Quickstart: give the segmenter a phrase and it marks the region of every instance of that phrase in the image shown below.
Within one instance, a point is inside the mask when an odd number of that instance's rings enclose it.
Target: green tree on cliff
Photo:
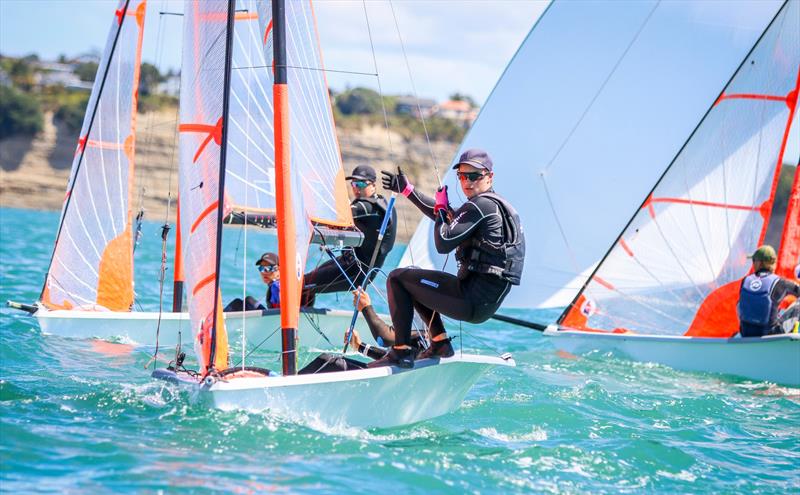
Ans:
[[[43,128],[43,117],[39,102],[34,96],[26,94],[12,87],[0,86],[0,139],[16,135],[34,135]]]

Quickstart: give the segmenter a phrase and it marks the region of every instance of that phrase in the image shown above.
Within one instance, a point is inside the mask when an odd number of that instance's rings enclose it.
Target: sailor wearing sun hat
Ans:
[[[468,200],[454,211],[449,205],[446,186],[442,188],[431,198],[417,191],[400,170],[396,173],[382,171],[384,188],[404,194],[424,214],[434,221],[434,241],[438,252],[444,254],[454,251],[459,265],[457,276],[441,271],[406,268],[396,269],[390,273],[387,282],[390,310],[397,343],[385,357],[370,364],[370,367],[392,365],[413,367],[413,352],[410,346],[412,317],[415,309],[429,326],[431,334],[431,346],[420,354],[416,359],[450,357],[454,353],[440,315],[473,323],[484,322],[495,313],[513,285],[520,284],[524,260],[525,242],[518,214],[510,204],[493,190],[493,163],[488,153],[480,149],[469,149],[462,153],[454,166],[463,192]]]
[[[774,274],[777,258],[776,252],[773,247],[768,245],[762,245],[751,255],[753,272],[742,280],[737,310],[740,322],[740,333],[742,337],[758,337],[766,335],[785,333],[785,324],[793,324],[789,320],[796,317],[798,310],[798,303],[796,302],[780,315],[779,308],[783,300],[788,296],[800,297],[800,285],[794,282]]]
[[[351,204],[351,211],[355,225],[364,235],[361,245],[338,256],[335,261],[329,260],[304,276],[304,284],[302,300],[303,306],[313,306],[316,294],[347,291],[354,289],[349,282],[348,278],[358,286],[364,283],[364,273],[367,269],[378,241],[379,230],[387,208],[387,200],[376,192],[376,172],[370,165],[359,165],[354,168],[351,174],[346,177],[351,183],[354,198]],[[395,211],[394,210],[379,248],[374,267],[382,267],[386,257],[393,247],[395,240],[397,224]],[[376,270],[370,278],[375,278]],[[341,272],[347,273],[347,278]]]

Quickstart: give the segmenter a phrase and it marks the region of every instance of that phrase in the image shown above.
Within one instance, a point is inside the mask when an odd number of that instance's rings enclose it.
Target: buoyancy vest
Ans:
[[[503,225],[503,242],[498,244],[481,237],[472,237],[462,249],[457,250],[458,261],[469,271],[479,273],[494,275],[514,285],[520,285],[523,270],[525,254],[525,241],[523,229],[518,215],[513,206],[500,196],[492,192],[481,193],[481,198],[488,198],[495,202],[499,207]]]
[[[737,309],[740,321],[740,330],[743,336],[762,335],[777,322],[777,306],[772,299],[772,291],[780,277],[774,273],[758,274],[754,273],[747,276],[742,281]]]
[[[377,220],[371,221],[368,225],[362,222],[362,225],[357,225],[365,236],[362,245],[355,249],[356,255],[362,262],[367,263],[370,261],[374,248],[382,221],[388,207],[387,200],[381,195],[377,194],[371,197],[356,198],[352,204],[363,201],[373,206],[374,211],[378,214]],[[396,210],[392,210],[390,221],[387,226],[376,263],[379,267],[386,255],[390,252],[394,245],[397,227],[396,215]]]

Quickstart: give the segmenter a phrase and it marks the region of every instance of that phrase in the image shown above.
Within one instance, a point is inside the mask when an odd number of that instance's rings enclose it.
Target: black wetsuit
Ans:
[[[396,345],[410,344],[413,314],[415,309],[428,326],[433,337],[445,332],[440,314],[459,320],[474,323],[484,322],[494,314],[511,288],[511,282],[495,274],[472,271],[466,262],[459,261],[458,276],[441,271],[407,268],[396,269],[389,275],[387,286],[390,310],[396,336]],[[424,214],[435,221],[434,240],[438,252],[443,254],[456,250],[457,259],[465,260],[470,257],[475,241],[483,240],[496,244],[503,244],[505,238],[504,213],[498,202],[482,194],[471,198],[452,214],[452,221],[448,224],[433,214],[434,200],[414,190],[408,197]]]
[[[381,195],[376,195],[371,198],[356,198],[351,204],[351,210],[355,226],[364,234],[363,243],[352,251],[347,251],[336,258],[336,262],[328,260],[304,276],[304,285],[301,304],[305,306],[314,306],[315,294],[347,291],[354,289],[342,273],[342,269],[347,273],[347,277],[358,285],[363,285],[365,273],[369,266],[373,252],[377,243],[379,231],[387,206],[386,200]],[[392,210],[392,217],[383,238],[375,263],[375,267],[382,267],[386,257],[393,247],[395,240],[397,224],[396,213]],[[370,278],[374,278],[375,272]]]

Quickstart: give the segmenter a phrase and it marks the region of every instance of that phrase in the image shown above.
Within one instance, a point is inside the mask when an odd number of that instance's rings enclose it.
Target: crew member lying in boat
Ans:
[[[774,273],[777,257],[775,250],[770,245],[765,245],[758,248],[752,255],[753,273],[744,278],[740,287],[740,294],[737,309],[740,322],[740,333],[742,337],[759,337],[767,335],[780,334],[793,330],[797,323],[800,312],[800,304],[796,301],[781,313],[781,304],[787,296],[800,297],[800,285],[790,280],[780,277]]]
[[[359,293],[357,289],[354,293],[354,303],[365,318],[373,337],[380,346],[373,346],[363,343],[359,334],[354,328],[351,337],[350,345],[361,354],[373,360],[382,359],[388,352],[388,348],[382,346],[390,346],[395,344],[395,333],[393,327],[387,324],[378,316],[373,307],[369,295],[365,292]],[[323,353],[298,372],[298,374],[310,374],[361,369],[369,367],[368,363],[335,354]],[[415,357],[424,349],[425,345],[420,331],[415,331],[412,335],[412,346]]]
[[[278,256],[274,253],[270,252],[266,252],[255,262],[262,282],[267,286],[265,301],[266,306],[252,296],[247,296],[243,304],[241,297],[231,301],[224,309],[225,312],[236,311],[261,310],[279,308],[280,302],[279,265]]]

